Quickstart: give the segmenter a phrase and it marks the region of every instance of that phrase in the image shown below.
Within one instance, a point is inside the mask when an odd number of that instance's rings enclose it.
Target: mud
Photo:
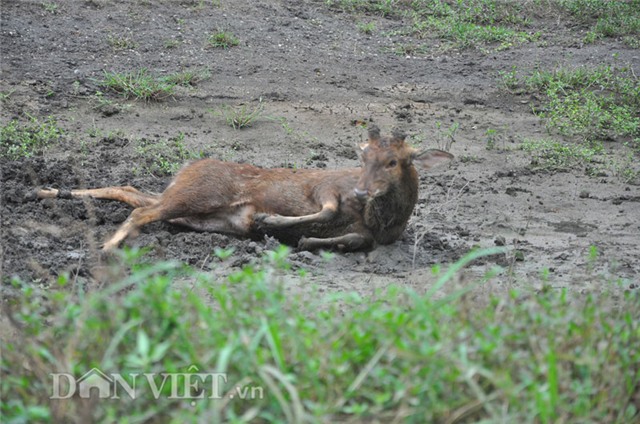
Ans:
[[[551,174],[533,169],[530,156],[516,148],[521,140],[548,136],[544,123],[532,114],[530,103],[538,100],[500,89],[498,73],[516,68],[597,66],[615,61],[628,64],[640,75],[640,53],[611,39],[583,46],[580,28],[568,28],[551,16],[535,17],[531,31],[543,30],[541,40],[503,50],[441,51],[436,40],[421,40],[429,49],[420,56],[399,56],[390,51],[403,37],[383,35],[402,26],[400,21],[372,15],[351,15],[327,8],[324,1],[223,1],[219,8],[209,2],[152,0],[137,2],[110,0],[58,1],[54,14],[37,1],[2,1],[2,74],[0,92],[12,94],[2,101],[1,121],[53,115],[66,132],[66,138],[35,158],[2,162],[2,274],[46,284],[65,271],[78,281],[98,280],[104,261],[96,249],[130,213],[129,207],[114,202],[62,199],[36,201],[31,194],[39,187],[71,188],[128,185],[153,192],[161,192],[171,177],[143,172],[137,139],[153,145],[183,135],[187,149],[213,157],[267,167],[282,166],[333,168],[358,165],[354,147],[367,133],[354,123],[371,121],[387,133],[399,127],[420,147],[443,147],[443,128],[460,124],[450,151],[458,158],[450,165],[421,176],[420,200],[402,240],[367,253],[338,254],[329,262],[318,252],[292,252],[289,258],[295,270],[307,270],[305,277],[290,277],[292,291],[316,284],[324,291],[354,290],[365,294],[394,282],[424,290],[432,279],[432,265],[453,263],[474,247],[506,246],[507,253],[474,262],[466,271],[470,280],[499,265],[503,268],[486,290],[502,290],[518,285],[539,289],[541,272],[552,287],[599,291],[594,274],[625,281],[625,289],[640,280],[640,188],[607,174],[591,178],[582,170]],[[274,240],[241,240],[217,234],[191,232],[159,222],[148,226],[127,245],[150,247],[149,257],[179,260],[201,269],[224,273],[252,262],[278,243]],[[104,71],[128,71],[143,68],[161,76],[180,71],[209,71],[210,76],[191,87],[179,89],[171,99],[147,103],[106,95],[127,107],[97,110],[94,95]],[[226,105],[255,105],[262,100],[265,110],[250,128],[233,130],[216,111]],[[241,45],[225,50],[208,47],[207,36],[219,28],[237,35]],[[355,21],[376,21],[376,33],[367,35],[356,29]],[[233,255],[223,263],[212,254],[215,247],[236,249]],[[126,36],[134,45],[117,50],[108,39]],[[497,148],[487,151],[486,130],[497,130]]]

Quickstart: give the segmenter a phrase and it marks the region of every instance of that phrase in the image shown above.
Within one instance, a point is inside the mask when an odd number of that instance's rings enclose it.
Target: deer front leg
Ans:
[[[371,248],[373,245],[373,238],[364,234],[356,233],[349,233],[341,236],[326,238],[310,238],[302,237],[299,242],[298,247],[299,250],[309,250],[309,251],[321,249],[334,249],[342,251],[353,251]]]
[[[276,229],[287,228],[296,225],[328,222],[336,216],[338,209],[338,204],[337,200],[333,199],[322,204],[322,208],[318,213],[300,216],[284,216],[275,214],[271,215],[263,213],[258,213],[254,214],[253,218],[256,225],[261,228],[269,228]]]

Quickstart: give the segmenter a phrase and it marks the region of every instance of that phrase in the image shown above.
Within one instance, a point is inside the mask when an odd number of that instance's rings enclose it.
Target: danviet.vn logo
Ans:
[[[264,395],[263,387],[257,386],[228,384],[227,373],[201,373],[196,366],[192,365],[186,372],[139,373],[135,372],[119,373],[107,373],[97,368],[93,368],[82,375],[77,377],[70,373],[51,373],[52,381],[52,393],[49,399],[68,399],[74,396],[82,398],[117,399],[127,398],[134,399],[150,394],[156,399],[163,397],[170,399],[218,399],[229,398],[252,399],[262,399]]]

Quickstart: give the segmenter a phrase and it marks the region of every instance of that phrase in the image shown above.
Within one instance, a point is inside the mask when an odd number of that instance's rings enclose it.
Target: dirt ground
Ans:
[[[372,15],[348,14],[328,8],[324,1],[243,0],[223,1],[217,8],[207,1],[58,0],[53,12],[39,0],[2,0],[2,72],[0,92],[12,94],[2,102],[1,123],[17,118],[54,116],[66,132],[66,139],[35,158],[14,161],[2,160],[2,274],[47,283],[64,271],[84,282],[96,278],[100,259],[96,249],[130,213],[129,207],[114,202],[61,199],[37,201],[29,194],[44,186],[66,189],[129,184],[143,190],[160,192],[170,179],[142,172],[135,139],[156,143],[183,135],[187,148],[218,158],[269,167],[284,166],[335,168],[358,165],[354,147],[367,132],[353,122],[373,122],[387,134],[396,127],[406,132],[413,143],[426,148],[443,145],[443,129],[460,124],[450,151],[457,157],[451,164],[421,177],[420,201],[402,240],[367,253],[338,254],[328,263],[319,252],[291,252],[292,267],[309,271],[305,277],[291,277],[292,291],[315,283],[324,291],[355,290],[364,294],[394,282],[422,289],[432,280],[432,265],[453,263],[474,246],[506,245],[508,254],[474,262],[467,272],[472,279],[498,264],[504,268],[487,289],[498,290],[517,285],[529,286],[546,269],[550,286],[592,291],[598,274],[625,280],[624,288],[635,288],[640,277],[640,188],[606,174],[591,178],[581,170],[553,174],[532,169],[530,155],[516,148],[521,140],[548,136],[544,123],[531,112],[532,97],[512,94],[500,88],[498,72],[517,69],[593,66],[615,62],[627,64],[640,76],[640,52],[610,39],[583,46],[581,29],[567,26],[552,16],[534,16],[531,31],[543,31],[540,40],[500,51],[441,51],[438,40],[422,40],[428,51],[416,56],[397,55],[390,50],[404,37],[384,35],[402,25],[401,21]],[[241,240],[217,234],[189,232],[162,222],[147,227],[127,245],[151,247],[150,258],[177,259],[198,268],[224,273],[252,261],[276,242]],[[130,71],[144,68],[159,76],[186,70],[208,70],[211,76],[161,102],[124,100],[113,93],[107,97],[129,106],[116,113],[96,109],[95,94],[104,71]],[[224,106],[255,105],[262,100],[265,110],[251,127],[234,131],[216,111]],[[236,34],[241,44],[229,49],[210,48],[206,37],[218,28]],[[236,248],[231,258],[222,263],[211,253],[215,247]],[[377,30],[368,35],[357,29],[355,21],[375,21]],[[497,149],[486,150],[487,129],[497,131]],[[119,49],[112,45],[115,38],[128,38],[132,45]],[[597,246],[599,258],[589,260],[590,246]]]

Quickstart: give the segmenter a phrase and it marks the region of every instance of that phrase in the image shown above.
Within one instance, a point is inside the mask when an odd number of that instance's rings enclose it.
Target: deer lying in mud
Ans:
[[[254,238],[270,235],[288,244],[297,244],[302,250],[333,249],[348,251],[372,249],[377,244],[389,244],[401,237],[418,198],[418,176],[415,166],[425,169],[454,158],[450,153],[433,149],[420,152],[406,144],[402,134],[394,133],[391,138],[381,137],[378,128],[370,128],[368,142],[360,145],[362,167],[335,170],[279,169],[262,169],[250,165],[224,162],[213,159],[202,159],[183,167],[162,194],[145,194],[132,187],[112,187],[71,191],[70,196],[117,200],[130,205],[135,209],[115,233],[104,245],[105,251],[115,248],[128,236],[136,234],[141,227],[152,222],[163,220],[201,231],[209,231]],[[44,189],[37,192],[39,198],[59,197],[61,191],[54,189]]]

